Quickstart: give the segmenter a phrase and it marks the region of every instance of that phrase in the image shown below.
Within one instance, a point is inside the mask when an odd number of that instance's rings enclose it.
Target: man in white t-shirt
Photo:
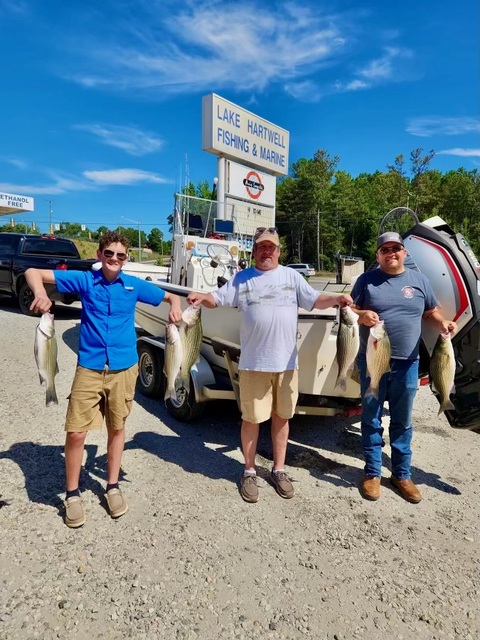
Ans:
[[[279,265],[280,243],[277,229],[260,227],[255,233],[252,254],[256,265],[239,272],[222,287],[208,294],[193,292],[187,298],[189,304],[211,308],[223,306],[237,307],[242,314],[240,337],[239,383],[242,418],[241,437],[242,450],[245,460],[245,469],[240,485],[241,497],[248,502],[258,502],[258,495],[255,462],[260,423],[271,418],[271,435],[273,447],[273,468],[271,474],[272,483],[281,497],[292,498],[294,494],[292,483],[284,468],[289,431],[289,419],[293,416],[298,397],[297,340],[298,307],[310,310],[314,308],[323,309],[336,305],[343,306],[351,305],[353,301],[348,294],[337,295],[318,293],[297,271]]]

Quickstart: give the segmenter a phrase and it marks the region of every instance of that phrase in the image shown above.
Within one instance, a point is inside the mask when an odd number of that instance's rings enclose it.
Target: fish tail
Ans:
[[[449,398],[442,402],[439,408],[438,415],[447,410],[454,410],[455,408],[453,404]]]
[[[46,389],[46,406],[48,407],[54,405],[58,405],[58,400],[55,388],[51,387]]]
[[[346,391],[346,376],[341,376],[337,379],[335,387],[338,388],[343,391]]]
[[[366,391],[365,393],[365,397],[373,397],[378,400],[378,388],[375,388],[371,386],[369,386]]]
[[[175,389],[168,389],[167,387],[164,398],[165,404],[168,399],[172,399],[175,402],[177,400],[176,393]]]

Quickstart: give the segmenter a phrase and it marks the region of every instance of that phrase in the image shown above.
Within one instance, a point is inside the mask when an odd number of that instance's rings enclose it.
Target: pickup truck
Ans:
[[[33,294],[26,282],[24,274],[28,268],[54,269],[90,270],[95,261],[82,259],[74,242],[69,239],[54,236],[0,232],[0,294],[17,298],[21,312],[27,315],[39,315],[30,311],[29,307],[33,299]],[[79,299],[75,295],[59,293],[54,285],[46,285],[47,292],[52,301],[59,301],[66,304],[70,304]]]

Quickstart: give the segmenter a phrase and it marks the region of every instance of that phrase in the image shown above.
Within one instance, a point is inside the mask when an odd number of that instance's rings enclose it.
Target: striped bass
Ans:
[[[165,402],[169,397],[176,401],[176,394],[175,383],[180,373],[182,358],[182,343],[178,328],[175,324],[171,323],[166,325],[166,339],[165,350],[164,371],[166,378],[166,390],[164,398]]]
[[[366,355],[367,371],[370,378],[370,384],[365,393],[365,397],[373,396],[378,400],[378,394],[380,381],[383,375],[390,370],[390,366],[391,348],[389,339],[384,325],[384,321],[381,321],[370,328],[369,337],[367,343]]]
[[[348,373],[353,371],[354,366],[360,343],[359,335],[358,316],[349,306],[340,308],[340,322],[338,330],[336,343],[337,351],[336,355],[338,367],[338,374],[335,387],[339,387],[342,391],[346,391],[347,379]]]
[[[445,410],[454,410],[455,408],[449,396],[455,392],[454,379],[456,366],[454,352],[451,340],[450,333],[439,334],[437,341],[433,350],[430,365],[430,374],[432,382],[432,389],[438,394],[440,405],[438,415]]]
[[[40,382],[46,389],[46,406],[57,405],[58,401],[55,386],[55,377],[59,372],[57,360],[57,343],[55,335],[54,319],[54,315],[49,313],[43,313],[35,332],[34,353],[39,375]]]
[[[195,307],[191,304],[183,312],[179,331],[182,344],[182,353],[181,374],[182,386],[185,388],[187,395],[190,389],[190,373],[191,367],[199,361],[203,335],[201,320],[201,307]]]

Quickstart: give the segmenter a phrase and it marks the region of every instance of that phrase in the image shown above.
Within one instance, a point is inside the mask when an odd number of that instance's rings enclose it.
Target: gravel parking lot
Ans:
[[[21,315],[12,301],[0,299],[1,345],[0,515],[2,534],[1,554],[0,639],[60,638],[237,639],[315,639],[476,640],[478,636],[479,586],[480,434],[452,429],[443,415],[437,417],[438,404],[428,388],[420,389],[415,408],[414,477],[425,499],[418,505],[407,504],[389,485],[389,459],[387,446],[381,501],[372,504],[362,499],[357,488],[363,469],[358,419],[297,417],[292,422],[287,468],[296,480],[296,498],[282,501],[266,479],[272,461],[267,425],[262,429],[259,462],[263,478],[258,504],[244,504],[236,486],[243,467],[239,446],[239,414],[233,403],[212,404],[196,424],[180,424],[168,414],[162,402],[138,396],[128,423],[122,482],[131,510],[116,522],[107,515],[103,495],[106,470],[105,431],[89,435],[81,483],[88,520],[80,530],[69,530],[62,520],[64,415],[75,365],[80,308],[58,305],[56,320],[60,373],[56,378],[59,406],[47,408],[32,354],[36,319]]]

